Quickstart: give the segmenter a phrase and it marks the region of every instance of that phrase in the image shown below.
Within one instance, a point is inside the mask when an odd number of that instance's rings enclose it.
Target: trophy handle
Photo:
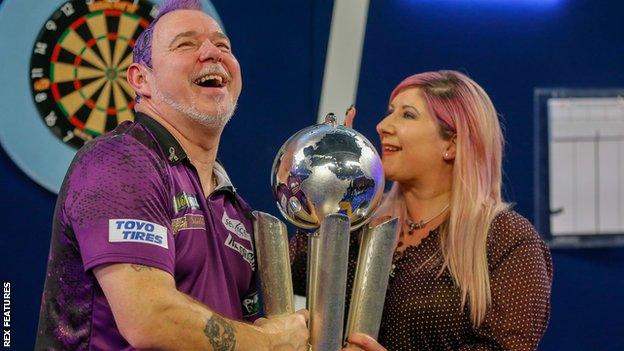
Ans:
[[[362,234],[354,282],[352,289],[351,302],[349,310],[345,339],[354,332],[363,333],[377,339],[383,311],[383,307],[394,253],[399,230],[399,222],[397,218],[393,218],[372,228],[368,226]]]
[[[286,226],[278,219],[270,214],[258,211],[254,211],[254,237],[262,295],[265,307],[265,312],[268,317],[294,313],[294,302],[292,281],[288,248],[288,240]]]
[[[342,346],[342,337],[344,321],[345,298],[348,258],[350,223],[349,219],[346,215],[334,213],[326,216],[321,223],[318,235],[310,238],[309,257],[308,294],[310,313],[310,343],[312,351],[340,350]]]

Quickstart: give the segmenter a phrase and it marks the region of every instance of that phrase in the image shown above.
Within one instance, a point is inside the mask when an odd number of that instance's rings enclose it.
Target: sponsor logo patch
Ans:
[[[241,244],[235,241],[231,234],[228,234],[228,236],[224,242],[226,246],[230,248],[239,253],[242,257],[251,267],[252,271],[255,271],[255,256],[252,250],[248,249]]]
[[[173,233],[175,236],[179,232],[183,230],[194,229],[200,229],[205,230],[205,220],[203,215],[193,214],[186,214],[182,217],[173,219],[172,224]]]
[[[130,242],[150,244],[159,246],[168,249],[167,235],[167,231],[165,227],[158,224],[146,221],[133,219],[109,219],[109,242]]]
[[[242,222],[236,219],[229,218],[226,212],[224,211],[222,219],[222,222],[226,229],[240,238],[246,240],[250,242],[252,241],[251,236],[247,231]]]
[[[194,209],[199,209],[199,204],[195,194],[188,194],[184,192],[180,192],[182,193],[177,194],[173,199],[174,212],[177,213],[187,208]]]
[[[251,294],[244,297],[242,301],[243,313],[243,317],[247,318],[256,314],[260,311],[260,306],[259,297],[257,292],[255,292]]]

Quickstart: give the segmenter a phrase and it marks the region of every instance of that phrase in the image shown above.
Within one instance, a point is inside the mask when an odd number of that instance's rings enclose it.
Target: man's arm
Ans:
[[[146,266],[133,264],[112,264],[94,268],[94,273],[106,296],[121,334],[133,347],[142,349],[183,350],[193,349],[210,350],[270,350],[278,347],[285,350],[306,350],[308,335],[306,324],[306,315],[301,312],[291,315],[268,320],[264,319],[256,326],[227,319],[212,311],[206,306],[177,290],[172,276],[162,270]]]

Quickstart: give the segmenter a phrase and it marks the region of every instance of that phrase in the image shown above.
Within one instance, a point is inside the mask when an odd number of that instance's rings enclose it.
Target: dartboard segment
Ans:
[[[89,29],[92,35],[96,40],[96,44],[99,50],[101,56],[105,63],[107,67],[112,67],[112,61],[110,43],[108,39],[109,33],[107,27],[106,21],[106,17],[102,11],[98,13],[86,15],[87,19],[86,21]]]
[[[34,44],[30,67],[31,87],[33,98],[43,121],[60,140],[76,148],[101,134],[111,130],[123,121],[133,120],[134,92],[126,81],[125,71],[132,62],[132,50],[139,35],[149,24],[158,10],[153,3],[144,0],[122,1],[67,1],[57,9],[44,24]]]
[[[113,57],[113,65],[119,65],[121,60],[128,57],[128,48],[134,46],[134,34],[140,28],[146,27],[148,25],[143,18],[135,15],[125,13],[120,16],[116,42]]]
[[[105,77],[106,73],[104,70],[91,68],[86,66],[78,66],[61,62],[57,62],[51,64],[51,74],[54,78],[54,82],[58,83],[71,81],[72,82],[76,80],[81,81],[88,79]]]
[[[111,86],[113,87],[114,105],[117,111],[117,118],[116,123],[121,123],[124,121],[133,119],[132,109],[128,105],[127,101],[130,96],[124,93],[118,82],[116,82]]]

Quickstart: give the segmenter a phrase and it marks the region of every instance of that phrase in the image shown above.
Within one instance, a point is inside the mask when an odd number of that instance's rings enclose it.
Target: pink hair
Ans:
[[[509,206],[501,199],[501,173],[502,153],[504,142],[498,118],[492,102],[484,90],[475,82],[463,74],[455,71],[437,71],[422,73],[410,76],[397,85],[390,95],[390,102],[404,89],[417,88],[421,90],[427,102],[430,112],[439,122],[441,134],[446,137],[456,136],[456,151],[453,170],[449,221],[440,227],[440,241],[442,264],[441,271],[447,268],[462,293],[462,308],[469,300],[472,320],[475,326],[479,325],[483,320],[491,299],[487,259],[486,240],[490,225],[495,215]],[[390,214],[404,219],[407,213],[400,186],[396,181],[383,202],[379,213],[386,215]]]

